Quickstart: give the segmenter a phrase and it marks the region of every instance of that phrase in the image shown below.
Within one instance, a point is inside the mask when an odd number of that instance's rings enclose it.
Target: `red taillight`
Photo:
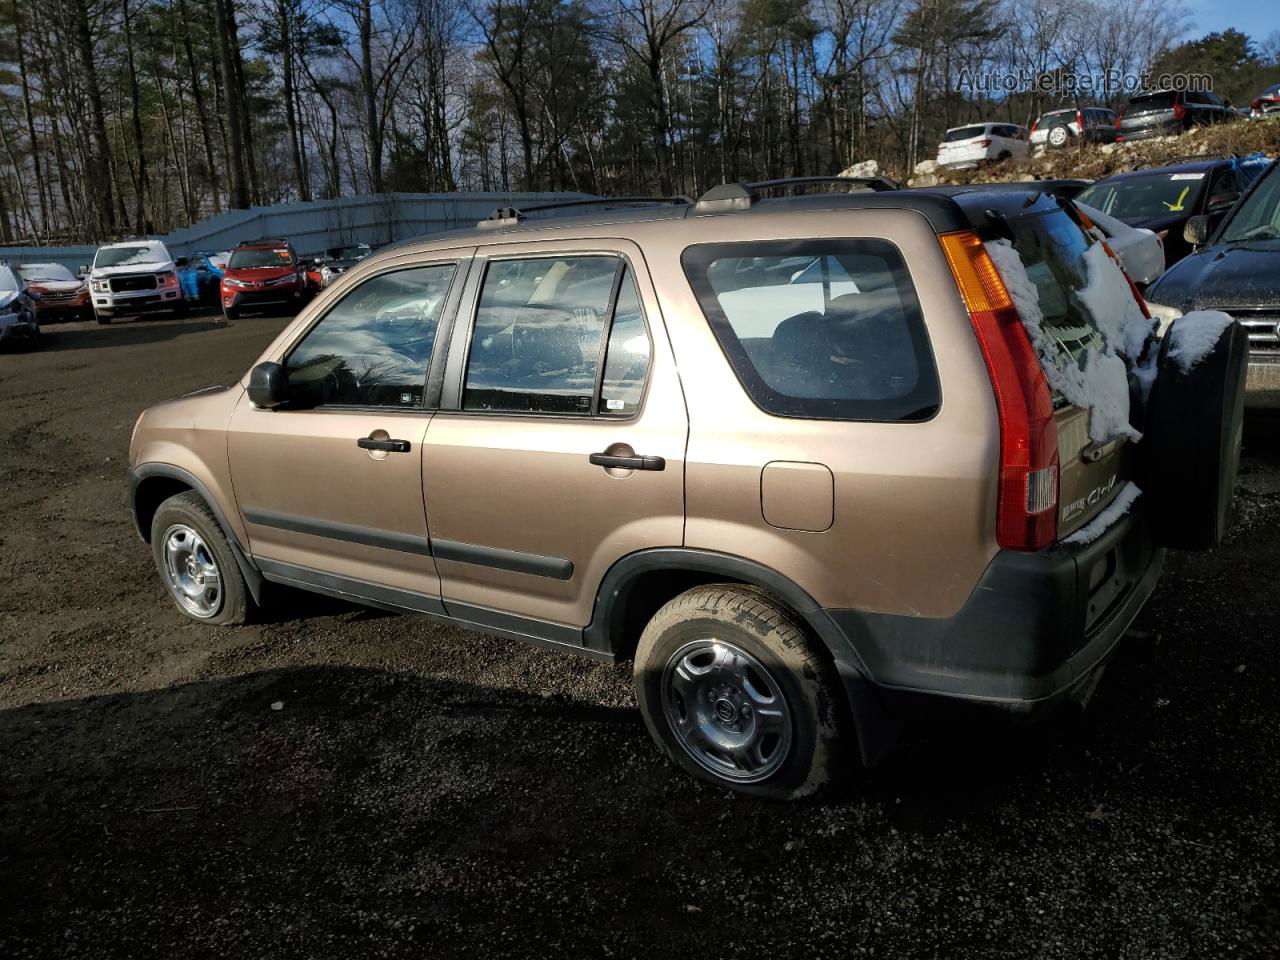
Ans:
[[[992,142],[990,139],[985,139],[977,142],[977,146],[985,148],[991,146]]]
[[[1122,126],[1123,110],[1117,115],[1115,126],[1117,130],[1121,130]]]
[[[1058,435],[1049,388],[1037,356],[1004,283],[980,239],[972,230],[940,235],[941,244],[964,301],[983,354],[994,391],[1000,427],[1000,468],[997,517],[997,542],[1006,549],[1034,551],[1056,540],[1059,479]]]
[[[1082,133],[1084,129],[1084,124],[1083,115],[1081,111],[1077,111],[1076,118],[1075,117],[1078,131]]]
[[[1038,127],[1039,119],[1037,118],[1033,123],[1030,128],[1030,133],[1035,133]]]
[[[1186,113],[1185,108],[1181,103],[1175,103],[1173,107],[1173,112],[1175,120],[1179,122],[1183,121]]]
[[[1251,104],[1251,109],[1256,110],[1261,110],[1261,98],[1254,100]]]

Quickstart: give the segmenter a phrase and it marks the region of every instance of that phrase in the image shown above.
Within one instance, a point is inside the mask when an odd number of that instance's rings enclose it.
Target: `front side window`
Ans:
[[[884,421],[923,420],[932,416],[940,402],[938,381],[917,296],[901,255],[893,244],[879,239],[831,239],[692,246],[684,251],[681,262],[705,314],[734,371],[755,403],[769,414],[809,418]]]
[[[311,329],[285,360],[291,407],[313,407],[322,405],[410,408],[422,406],[426,377],[439,321],[455,268],[451,263],[396,271],[372,276],[349,292]]]
[[[610,255],[578,255],[491,262],[487,269],[472,334],[462,402],[465,410],[522,413],[630,416],[638,409],[649,358],[649,341],[634,284],[621,258]]]

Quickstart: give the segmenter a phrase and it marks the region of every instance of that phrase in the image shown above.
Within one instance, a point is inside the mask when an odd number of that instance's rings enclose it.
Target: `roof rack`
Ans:
[[[237,242],[237,246],[260,245],[274,244],[279,245],[287,244],[289,241],[285,238],[257,238],[259,239],[242,240]]]
[[[618,206],[673,205],[690,205],[694,203],[691,197],[680,195],[665,197],[597,197],[548,202],[525,208],[505,207],[496,208],[488,217],[477,224],[480,229],[494,229],[518,223],[531,213],[582,206],[603,205]]]
[[[758,199],[761,191],[785,187],[803,186],[813,184],[846,185],[851,193],[857,187],[867,188],[874,192],[883,192],[901,189],[901,185],[888,177],[808,176],[742,183],[738,182],[721,184],[710,189],[699,198],[695,209],[700,213],[722,212],[747,209]]]

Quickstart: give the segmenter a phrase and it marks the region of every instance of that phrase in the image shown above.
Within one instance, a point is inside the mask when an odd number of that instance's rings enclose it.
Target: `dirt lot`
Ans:
[[[128,516],[124,458],[133,419],[149,403],[240,374],[284,321],[247,318],[229,326],[200,318],[49,328],[45,352],[0,357],[0,957],[690,956],[977,957],[1259,957],[1280,955],[1280,724],[1277,714],[1280,539],[1280,436],[1250,423],[1238,529],[1215,555],[1170,557],[1169,574],[1139,623],[1162,641],[1131,645],[1110,669],[1088,715],[1030,731],[959,726],[913,744],[838,804],[769,805],[737,799],[684,778],[657,755],[634,709],[627,670],[289,592],[258,626],[216,629],[185,622],[165,597]]]

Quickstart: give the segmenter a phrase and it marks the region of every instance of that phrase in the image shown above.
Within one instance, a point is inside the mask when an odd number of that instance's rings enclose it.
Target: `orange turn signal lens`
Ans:
[[[1013,306],[1009,293],[995,266],[978,236],[971,230],[938,235],[939,240],[955,280],[970,313],[1007,310]]]

